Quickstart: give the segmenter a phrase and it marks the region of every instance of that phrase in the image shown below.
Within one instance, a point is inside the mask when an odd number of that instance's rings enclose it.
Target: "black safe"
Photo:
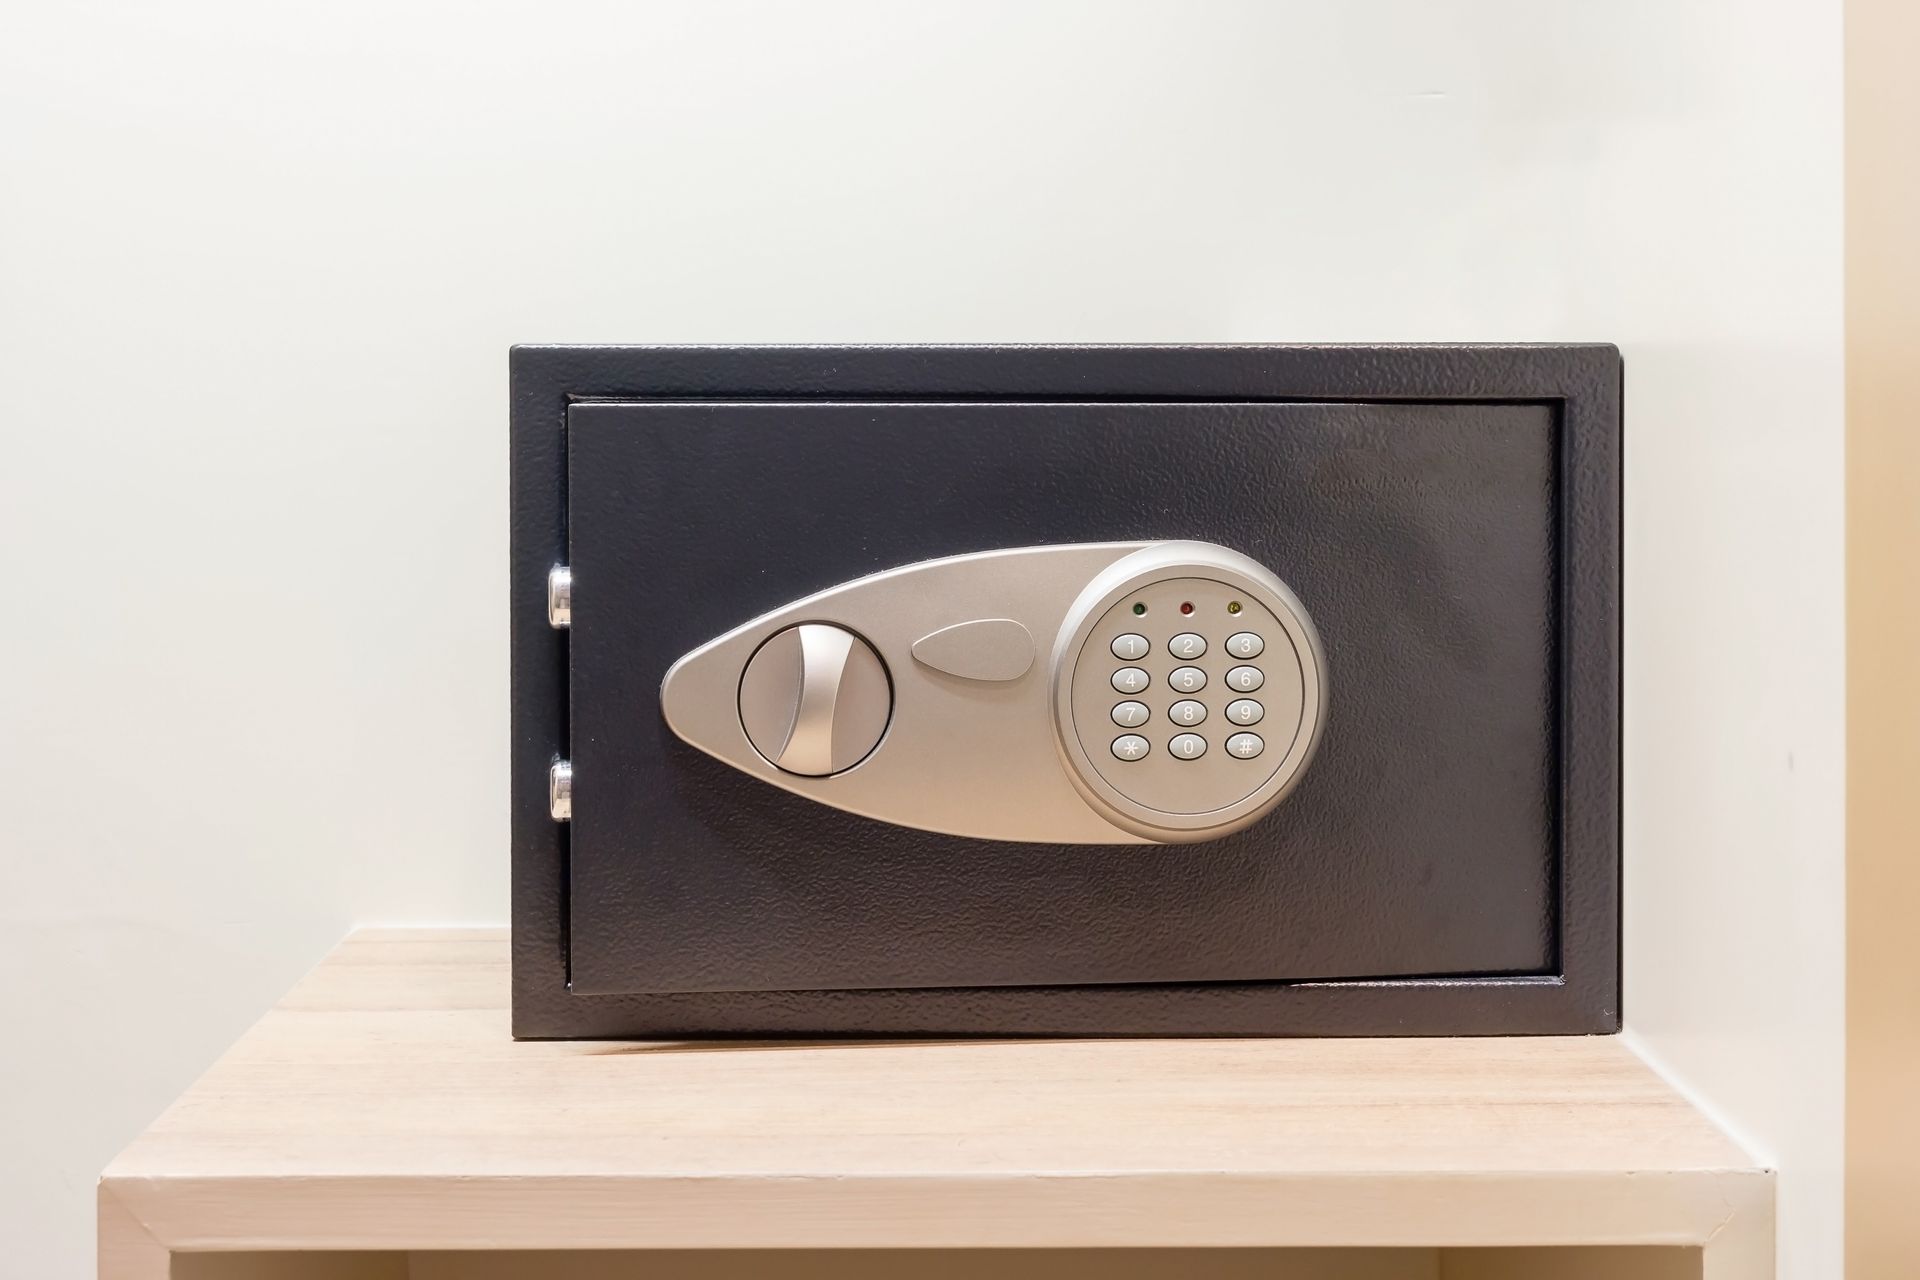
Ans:
[[[772,1035],[1418,1035],[1611,1032],[1618,1029],[1620,358],[1608,345],[1166,347],[519,347],[512,354],[513,1029],[520,1037]]]

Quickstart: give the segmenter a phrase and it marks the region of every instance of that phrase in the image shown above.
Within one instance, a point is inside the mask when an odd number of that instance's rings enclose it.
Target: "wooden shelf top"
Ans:
[[[513,1042],[507,1029],[508,943],[496,930],[357,933],[293,990],[105,1171],[101,1206],[165,1249],[1206,1245],[1704,1244],[1737,1215],[1750,1225],[1771,1213],[1772,1178],[1646,1067],[1619,1038],[845,1042]]]

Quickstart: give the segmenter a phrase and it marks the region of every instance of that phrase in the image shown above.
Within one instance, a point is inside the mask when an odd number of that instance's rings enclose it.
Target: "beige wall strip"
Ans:
[[[1908,0],[1849,0],[1846,9],[1848,528],[1848,742],[1847,1275],[1850,1280],[1903,1280],[1920,1274],[1920,950],[1920,635],[1920,78],[1913,65],[1920,48],[1920,8]]]

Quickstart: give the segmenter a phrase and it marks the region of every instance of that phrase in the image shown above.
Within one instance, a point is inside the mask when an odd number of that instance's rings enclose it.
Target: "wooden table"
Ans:
[[[99,1188],[101,1275],[118,1279],[269,1274],[288,1251],[358,1251],[302,1260],[303,1277],[333,1261],[363,1275],[553,1275],[565,1258],[518,1271],[447,1265],[442,1250],[1210,1249],[1167,1274],[1196,1274],[1249,1248],[1366,1251],[1377,1270],[1325,1251],[1265,1255],[1264,1275],[1771,1277],[1773,1179],[1615,1039],[788,1042],[513,1042],[507,1029],[507,939],[496,930],[357,933],[308,976],[106,1170]],[[647,1274],[706,1274],[688,1254],[658,1254]],[[1007,1254],[991,1270],[1017,1276],[1035,1255]],[[825,1254],[759,1256],[803,1270]],[[835,1255],[837,1275],[880,1255]]]

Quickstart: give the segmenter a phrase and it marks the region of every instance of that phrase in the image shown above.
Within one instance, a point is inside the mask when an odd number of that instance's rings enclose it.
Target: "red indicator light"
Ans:
[[[1183,602],[1180,606],[1180,612],[1184,615],[1191,615],[1194,611],[1194,605],[1190,602]]]

